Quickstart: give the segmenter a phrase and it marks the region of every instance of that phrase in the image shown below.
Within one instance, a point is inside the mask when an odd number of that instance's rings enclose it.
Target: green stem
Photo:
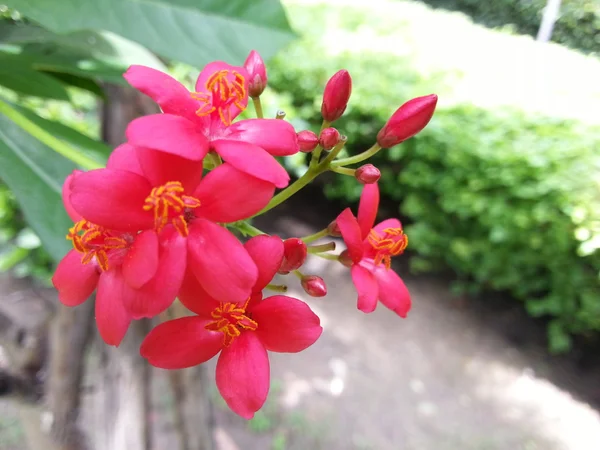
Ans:
[[[335,250],[336,246],[335,242],[330,242],[325,244],[308,247],[308,252],[312,254],[319,253],[321,253]]]
[[[344,135],[340,137],[340,141],[336,144],[327,157],[323,160],[321,164],[325,166],[329,167],[330,163],[334,160],[344,147],[347,141],[348,137]]]
[[[350,176],[355,176],[355,169],[353,169],[342,167],[336,167],[332,166],[328,169],[330,170],[336,173],[337,173]]]
[[[267,289],[268,289],[272,291],[285,293],[286,291],[287,293],[288,287],[285,285],[279,285],[269,284],[264,288]]]
[[[316,253],[318,254],[314,254],[314,255],[319,257],[325,259],[333,261],[339,261],[339,255],[332,254],[326,253]]]
[[[246,235],[255,236],[267,234],[261,230],[244,221],[240,221],[242,222],[237,222],[231,225],[234,228]]]
[[[311,157],[310,163],[309,164],[309,168],[316,168],[319,163],[319,160],[323,149],[320,144],[313,150]],[[324,120],[323,121],[320,130],[319,135],[325,128],[329,127],[330,123]]]
[[[264,118],[262,106],[261,102],[260,97],[252,97],[252,99],[256,114],[258,118]]]
[[[359,154],[352,157],[340,159],[331,163],[331,167],[337,167],[344,166],[361,162],[369,158],[377,153],[381,148],[376,142],[372,147],[365,151]]]
[[[310,243],[315,241],[323,237],[329,236],[328,235],[328,229],[326,228],[324,229],[319,231],[313,234],[306,236],[300,239],[306,243]]]
[[[89,170],[103,167],[103,165],[93,159],[82,154],[76,149],[67,144],[46,131],[31,121],[25,116],[0,99],[0,113],[6,116],[21,128],[59,154],[70,160],[82,168]]]

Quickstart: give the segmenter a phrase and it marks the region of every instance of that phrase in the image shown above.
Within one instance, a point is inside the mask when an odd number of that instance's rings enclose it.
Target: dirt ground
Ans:
[[[529,319],[515,302],[498,297],[468,300],[451,296],[446,279],[409,276],[403,266],[397,267],[412,294],[413,308],[407,319],[401,319],[381,305],[373,314],[366,315],[356,310],[356,296],[346,269],[339,264],[312,258],[302,271],[324,275],[330,292],[322,299],[305,298],[296,279],[282,278],[290,287],[289,295],[305,299],[321,317],[325,332],[315,345],[300,354],[272,354],[272,389],[267,405],[252,421],[247,422],[230,413],[215,393],[217,424],[215,434],[220,450],[293,450],[316,449],[343,450],[600,450],[600,366],[598,356],[575,352],[567,357],[553,357],[546,354],[543,324]],[[314,210],[295,219],[285,215],[299,205],[292,204],[273,219],[257,221],[256,226],[284,236],[307,234],[315,230],[315,223],[327,224],[331,218],[326,211]],[[17,410],[7,399],[0,397],[0,450],[21,450],[26,448]],[[157,429],[156,450],[165,450],[173,426],[167,418]],[[165,383],[163,371],[155,371],[158,389]],[[168,394],[158,398],[156,409],[169,403]],[[209,364],[212,377],[215,364],[212,360]]]

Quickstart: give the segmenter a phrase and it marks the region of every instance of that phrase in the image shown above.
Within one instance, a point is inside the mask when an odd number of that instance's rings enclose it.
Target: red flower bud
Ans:
[[[321,277],[313,275],[308,276],[304,276],[301,281],[301,284],[306,293],[313,297],[324,297],[327,293],[327,289],[326,285],[324,281]]]
[[[319,143],[319,139],[317,135],[313,132],[309,130],[304,130],[297,133],[298,143],[300,151],[308,153],[313,151]]]
[[[249,97],[259,97],[267,86],[267,77],[266,68],[263,60],[259,53],[254,50],[252,50],[249,54],[244,64],[244,67],[247,71],[249,75],[248,86]]]
[[[330,127],[321,131],[319,138],[319,142],[321,146],[322,146],[324,150],[330,150],[339,142],[340,138],[340,134],[338,130],[334,128]]]
[[[377,136],[377,143],[383,148],[388,148],[396,145],[412,137],[422,130],[428,123],[432,117],[437,103],[438,96],[432,93],[431,95],[415,98],[405,103],[397,109],[385,125],[379,132]]]
[[[353,263],[354,263],[352,259],[350,258],[348,250],[344,250],[338,257],[338,261],[343,265],[347,267],[352,267]]]
[[[277,273],[286,274],[301,267],[305,261],[307,256],[307,246],[300,238],[290,238],[283,241],[284,247],[284,257],[280,267]]]
[[[380,171],[374,165],[370,164],[366,164],[356,169],[355,174],[355,178],[362,184],[371,184],[376,183],[380,179],[381,175]]]
[[[321,111],[323,117],[325,121],[332,122],[340,118],[346,109],[351,94],[352,86],[352,81],[349,73],[345,70],[340,70],[330,78],[325,87]]]
[[[342,236],[341,231],[338,225],[336,220],[334,220],[328,225],[327,230],[329,236],[336,237],[340,237]]]

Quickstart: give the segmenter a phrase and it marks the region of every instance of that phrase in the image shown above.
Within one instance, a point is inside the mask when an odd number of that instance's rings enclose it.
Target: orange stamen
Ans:
[[[402,228],[387,228],[383,230],[384,235],[382,236],[376,231],[372,229],[367,237],[368,241],[376,252],[374,260],[375,265],[384,264],[387,270],[391,268],[391,257],[402,254],[408,245],[408,238],[404,233]]]
[[[177,181],[170,181],[161,186],[153,188],[150,194],[145,200],[143,208],[146,211],[153,211],[156,232],[160,232],[170,221],[181,235],[181,236],[188,236],[188,229],[184,214],[186,209],[192,209],[200,206],[200,201],[193,197],[184,194],[184,189],[181,183]]]
[[[245,314],[249,302],[249,298],[243,306],[235,303],[223,302],[211,312],[211,317],[216,320],[206,325],[204,329],[221,332],[224,334],[224,346],[227,347],[240,335],[242,330],[248,330],[253,331],[258,328],[258,324]]]
[[[118,236],[114,236],[111,232],[97,225],[91,223],[85,220],[81,220],[73,225],[66,237],[68,241],[71,239],[74,249],[83,254],[81,262],[87,264],[95,260],[100,268],[104,271],[108,270],[109,266],[108,251],[127,248],[129,244],[124,238]]]
[[[205,85],[209,93],[201,92],[195,92],[191,93],[191,97],[201,103],[201,106],[197,109],[196,114],[201,117],[210,115],[217,110],[219,117],[225,126],[229,126],[232,122],[231,113],[231,105],[242,111],[247,107],[242,103],[247,96],[247,92],[245,86],[245,78],[239,73],[235,71],[221,70],[212,74],[208,79]],[[229,79],[232,74],[234,79]]]

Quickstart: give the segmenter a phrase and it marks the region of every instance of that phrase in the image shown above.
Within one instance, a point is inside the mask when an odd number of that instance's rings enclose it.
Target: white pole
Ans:
[[[542,20],[537,36],[537,41],[548,42],[551,38],[554,25],[558,17],[560,9],[561,4],[561,0],[548,0],[543,14]]]

